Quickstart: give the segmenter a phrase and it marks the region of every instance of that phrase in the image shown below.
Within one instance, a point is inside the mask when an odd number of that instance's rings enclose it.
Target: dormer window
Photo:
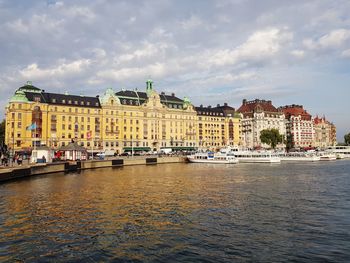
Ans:
[[[78,101],[75,101],[76,106],[78,103]]]
[[[90,102],[87,102],[88,107],[90,104]]]
[[[129,101],[130,105],[134,104],[132,102],[132,100]]]
[[[34,97],[34,101],[36,102],[40,102],[40,97]]]
[[[66,103],[65,98],[64,100],[63,98],[62,103]]]
[[[56,98],[52,99],[52,103],[56,103],[56,99],[54,99]]]
[[[98,102],[96,102],[95,105],[98,106]]]
[[[84,105],[84,101],[81,101],[81,105]]]
[[[73,102],[70,100],[68,100],[68,104],[71,104]]]
[[[124,98],[123,100],[123,104],[126,104],[126,100]]]

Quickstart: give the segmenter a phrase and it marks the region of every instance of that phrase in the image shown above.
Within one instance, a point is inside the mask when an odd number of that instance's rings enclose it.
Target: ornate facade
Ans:
[[[291,143],[290,147],[297,148],[304,148],[313,147],[314,145],[315,130],[314,130],[312,117],[307,111],[302,108],[304,107],[300,105],[292,105],[288,105],[277,108],[283,112],[287,121],[286,124],[287,141]]]
[[[204,145],[208,148],[221,146],[225,143],[230,144],[238,144],[240,136],[239,119],[234,113],[234,109],[226,105],[221,109],[219,115],[206,115],[193,106],[188,98],[181,99],[172,94],[158,93],[154,90],[152,80],[147,80],[146,85],[146,93],[135,90],[123,90],[116,92],[109,88],[100,96],[93,97],[64,94],[50,93],[33,86],[30,82],[16,90],[6,108],[6,143],[10,149],[18,151],[32,149],[34,145],[47,145],[54,148],[66,145],[73,140],[93,151],[112,150],[118,153],[126,151],[157,151],[163,148],[171,148],[175,150],[192,150]],[[214,130],[219,133],[209,139],[208,130]],[[34,124],[35,128],[27,129]]]
[[[313,119],[313,123],[315,131],[315,137],[314,146],[320,148],[325,148],[329,146],[335,146],[337,142],[336,141],[336,128],[334,124],[330,122],[324,117],[320,118],[317,116]]]
[[[241,121],[242,131],[242,145],[245,147],[250,148],[269,147],[261,143],[260,136],[260,132],[265,129],[270,129],[274,128],[278,130],[281,135],[285,136],[286,131],[285,118],[283,112],[275,108],[270,100],[269,101],[256,99],[257,100],[248,101],[244,99],[241,106],[238,110],[243,116]],[[276,146],[280,148],[286,146],[283,142],[282,144]]]

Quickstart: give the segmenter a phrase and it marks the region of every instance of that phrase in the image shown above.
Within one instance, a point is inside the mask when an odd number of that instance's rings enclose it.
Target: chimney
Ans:
[[[96,95],[96,98],[99,98],[99,95]]]
[[[161,95],[165,95],[165,92],[161,92]]]
[[[203,108],[203,105],[201,103],[200,108]]]
[[[224,106],[228,106],[228,105],[225,101]]]
[[[217,107],[220,107],[220,104],[217,104]]]
[[[175,93],[170,94],[174,97],[175,97]]]
[[[208,108],[211,108],[211,105],[208,105]]]
[[[247,101],[246,99],[243,99],[242,104],[245,105],[246,105]]]

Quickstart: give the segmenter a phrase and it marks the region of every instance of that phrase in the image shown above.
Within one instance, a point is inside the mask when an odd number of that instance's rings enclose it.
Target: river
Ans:
[[[112,261],[135,262],[236,262],[246,261],[269,262],[350,262],[350,160],[297,164],[248,164],[226,165],[192,164],[170,164],[99,169],[67,174],[58,173],[0,184],[0,262],[22,261],[27,262],[101,262]]]

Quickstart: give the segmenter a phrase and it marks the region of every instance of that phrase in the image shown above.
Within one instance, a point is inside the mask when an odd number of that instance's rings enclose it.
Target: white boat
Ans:
[[[329,146],[326,151],[329,152],[336,154],[337,158],[340,159],[346,158],[350,158],[350,146]]]
[[[335,160],[337,159],[336,154],[331,153],[328,153],[320,155],[320,160],[323,161],[330,161]]]
[[[232,154],[229,154],[221,152],[215,153],[211,152],[208,152],[204,153],[195,153],[197,154],[187,156],[189,162],[198,163],[206,163],[225,164],[234,164],[238,163],[238,159]]]
[[[342,159],[346,158],[345,154],[339,153],[336,154],[336,159]]]
[[[286,161],[287,162],[311,162],[320,161],[320,156],[313,154],[301,152],[292,152],[290,153],[285,153],[279,154],[279,158],[280,157],[282,162]]]
[[[280,157],[279,157],[275,154],[269,151],[243,151],[235,149],[232,149],[231,151],[239,161],[241,163],[280,163],[281,161]]]

